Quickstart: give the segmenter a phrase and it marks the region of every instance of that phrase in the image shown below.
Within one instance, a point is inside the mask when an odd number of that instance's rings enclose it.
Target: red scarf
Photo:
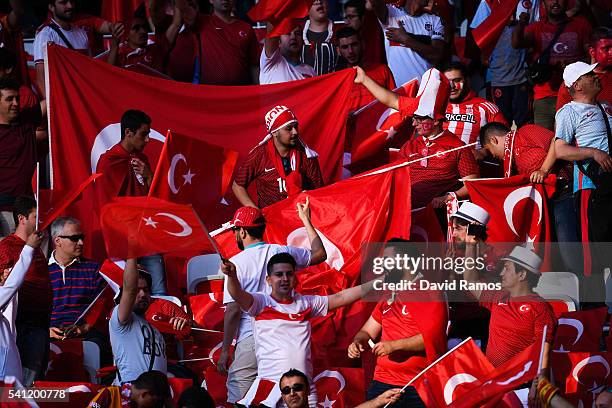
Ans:
[[[300,193],[303,190],[302,185],[302,176],[300,171],[301,165],[301,153],[298,149],[294,148],[290,150],[290,166],[292,170],[288,175],[285,173],[285,169],[283,165],[281,156],[277,151],[271,138],[267,143],[268,154],[272,158],[275,168],[282,180],[288,195],[289,196]]]
[[[506,134],[504,144],[504,157],[503,161],[504,167],[504,177],[507,178],[511,176],[512,170],[512,164],[514,144],[514,139],[517,131],[511,131]]]

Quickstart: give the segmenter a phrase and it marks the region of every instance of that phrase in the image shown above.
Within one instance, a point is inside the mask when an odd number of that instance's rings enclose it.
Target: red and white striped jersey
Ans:
[[[470,91],[464,100],[459,103],[448,103],[446,111],[446,120],[443,125],[445,130],[447,130],[454,134],[467,144],[478,141],[478,137],[480,128],[490,122],[500,122],[507,125],[506,120],[495,104],[485,99],[476,96],[474,92]]]

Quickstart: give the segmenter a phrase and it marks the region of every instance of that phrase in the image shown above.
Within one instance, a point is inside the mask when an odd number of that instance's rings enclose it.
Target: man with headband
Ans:
[[[250,152],[246,160],[239,169],[232,187],[234,193],[242,205],[262,208],[305,190],[311,190],[323,186],[323,180],[317,157],[317,153],[307,147],[299,138],[298,127],[298,122],[293,112],[287,106],[279,105],[269,111],[265,116],[265,121],[268,134],[261,143]],[[257,205],[247,191],[252,181],[255,181],[258,199]]]

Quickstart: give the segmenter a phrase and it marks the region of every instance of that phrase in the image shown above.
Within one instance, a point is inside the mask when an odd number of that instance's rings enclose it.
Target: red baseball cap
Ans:
[[[265,220],[262,213],[259,209],[249,206],[245,206],[238,209],[235,213],[233,218],[231,222],[232,227],[257,227],[265,225]]]

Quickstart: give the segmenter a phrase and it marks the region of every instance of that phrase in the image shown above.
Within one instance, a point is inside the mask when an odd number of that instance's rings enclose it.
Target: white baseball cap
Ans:
[[[589,64],[579,61],[574,63],[567,65],[563,72],[563,76],[564,82],[567,87],[571,87],[580,77],[593,71],[598,64]]]
[[[490,215],[486,210],[479,206],[473,203],[469,202],[464,202],[459,208],[452,216],[463,219],[469,222],[477,222],[481,224],[486,225],[490,219]]]
[[[516,246],[511,252],[508,256],[501,258],[501,260],[506,261],[510,261],[526,269],[531,272],[536,274],[540,274],[540,270],[539,270],[542,260],[539,256],[532,251],[524,247],[520,246]]]

